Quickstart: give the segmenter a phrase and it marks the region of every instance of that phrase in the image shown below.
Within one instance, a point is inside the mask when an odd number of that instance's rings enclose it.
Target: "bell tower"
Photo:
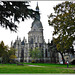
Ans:
[[[42,24],[40,20],[40,16],[38,3],[37,3],[35,17],[33,23],[32,21],[31,31],[29,31],[28,36],[28,40],[29,44],[33,46],[34,48],[34,44],[38,45],[39,48],[39,44],[40,45],[44,43],[43,31],[43,27]],[[36,47],[36,46],[35,45],[35,47]]]

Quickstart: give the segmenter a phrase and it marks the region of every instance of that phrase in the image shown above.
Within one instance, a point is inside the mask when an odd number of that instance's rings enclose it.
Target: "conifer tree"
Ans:
[[[31,9],[27,8],[31,5],[27,4],[30,2],[26,1],[22,2],[24,1],[17,1],[19,2],[13,1],[4,1],[0,2],[0,26],[1,26],[7,29],[9,28],[11,31],[15,31],[16,32],[17,31],[17,27],[19,27],[14,23],[17,22],[19,23],[21,18],[21,21],[25,21],[24,20],[31,17],[32,19],[34,17],[34,13],[35,11]]]

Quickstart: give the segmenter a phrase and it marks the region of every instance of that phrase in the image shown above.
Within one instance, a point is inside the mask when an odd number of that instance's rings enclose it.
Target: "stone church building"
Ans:
[[[35,17],[33,23],[32,21],[31,29],[28,33],[28,43],[25,38],[24,36],[23,41],[21,41],[21,40],[18,36],[14,43],[11,43],[11,45],[12,47],[17,49],[16,53],[15,54],[17,57],[17,59],[20,63],[20,61],[27,62],[31,62],[32,60],[32,59],[29,52],[31,48],[32,50],[37,47],[38,47],[42,53],[42,58],[37,59],[40,60],[44,62],[50,62],[51,58],[50,59],[50,54],[51,54],[48,48],[48,44],[45,42],[43,34],[43,26],[40,20],[40,14],[36,13],[38,14],[35,14]],[[39,12],[39,8],[37,3],[36,10],[38,12]],[[56,54],[56,57],[53,58],[57,59],[58,57],[57,58],[58,54],[56,52],[54,55]]]

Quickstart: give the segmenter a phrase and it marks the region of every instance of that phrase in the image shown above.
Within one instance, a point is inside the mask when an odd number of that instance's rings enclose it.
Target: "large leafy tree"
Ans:
[[[0,46],[0,58],[2,58],[2,62],[4,63],[8,62],[8,46],[3,43],[5,42],[1,41]]]
[[[49,25],[54,27],[54,31],[53,34],[54,36],[57,35],[57,38],[54,38],[54,42],[56,43],[57,49],[61,54],[62,56],[63,62],[66,62],[64,60],[63,53],[64,53],[69,50],[70,50],[70,49],[72,46],[73,42],[75,39],[75,3],[66,1],[67,2],[64,2],[55,6],[53,9],[54,9],[54,14],[51,13],[49,17],[48,24],[49,22]]]
[[[5,46],[4,42],[2,41],[1,40],[0,47],[0,56],[1,58],[4,54],[4,53],[8,51],[8,46]]]
[[[42,58],[42,53],[40,49],[40,48],[37,47],[33,49],[30,49],[29,53],[31,58],[35,59],[34,60],[34,62],[36,58],[37,59]]]
[[[6,28],[7,30],[8,28],[12,31],[16,31],[18,26],[14,24],[16,23],[14,22],[18,22],[19,24],[21,18],[21,21],[25,21],[23,20],[31,17],[32,19],[34,16],[35,11],[31,9],[27,8],[29,7],[29,2],[27,1],[21,2],[23,1],[17,1],[19,2],[13,1],[4,1],[0,2],[0,24],[1,26]]]
[[[14,60],[16,58],[15,53],[16,49],[12,48],[10,48],[6,45],[5,45],[3,41],[1,41],[0,46],[0,56],[1,60],[0,61],[2,61],[2,63],[7,63],[11,62],[9,61],[13,59]],[[12,61],[12,62],[13,62],[14,61]]]
[[[17,49],[15,49],[11,47],[10,46],[10,50],[8,50],[9,62],[10,63],[16,63],[15,60],[15,58],[17,58],[15,54],[15,51],[16,53]]]

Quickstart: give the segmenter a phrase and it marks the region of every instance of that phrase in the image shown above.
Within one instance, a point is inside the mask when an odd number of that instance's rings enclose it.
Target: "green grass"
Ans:
[[[69,73],[67,74],[72,73],[70,74],[75,73],[74,69],[75,70],[74,66],[75,68],[75,65],[69,65],[69,68],[67,68],[67,65],[55,64],[41,63],[24,63],[24,66],[18,65],[18,66],[15,64],[0,64],[0,73],[2,74],[6,73],[5,74],[7,73],[8,75],[8,73],[13,74],[21,74],[19,73],[24,74],[25,73],[26,74],[39,73],[37,74],[42,73],[47,73],[45,74],[51,73],[49,74],[54,73],[52,74],[56,73],[54,74],[58,73],[62,74],[60,73]],[[30,65],[35,65],[35,67],[33,66],[27,66]],[[41,67],[37,67],[37,65],[39,66]]]

